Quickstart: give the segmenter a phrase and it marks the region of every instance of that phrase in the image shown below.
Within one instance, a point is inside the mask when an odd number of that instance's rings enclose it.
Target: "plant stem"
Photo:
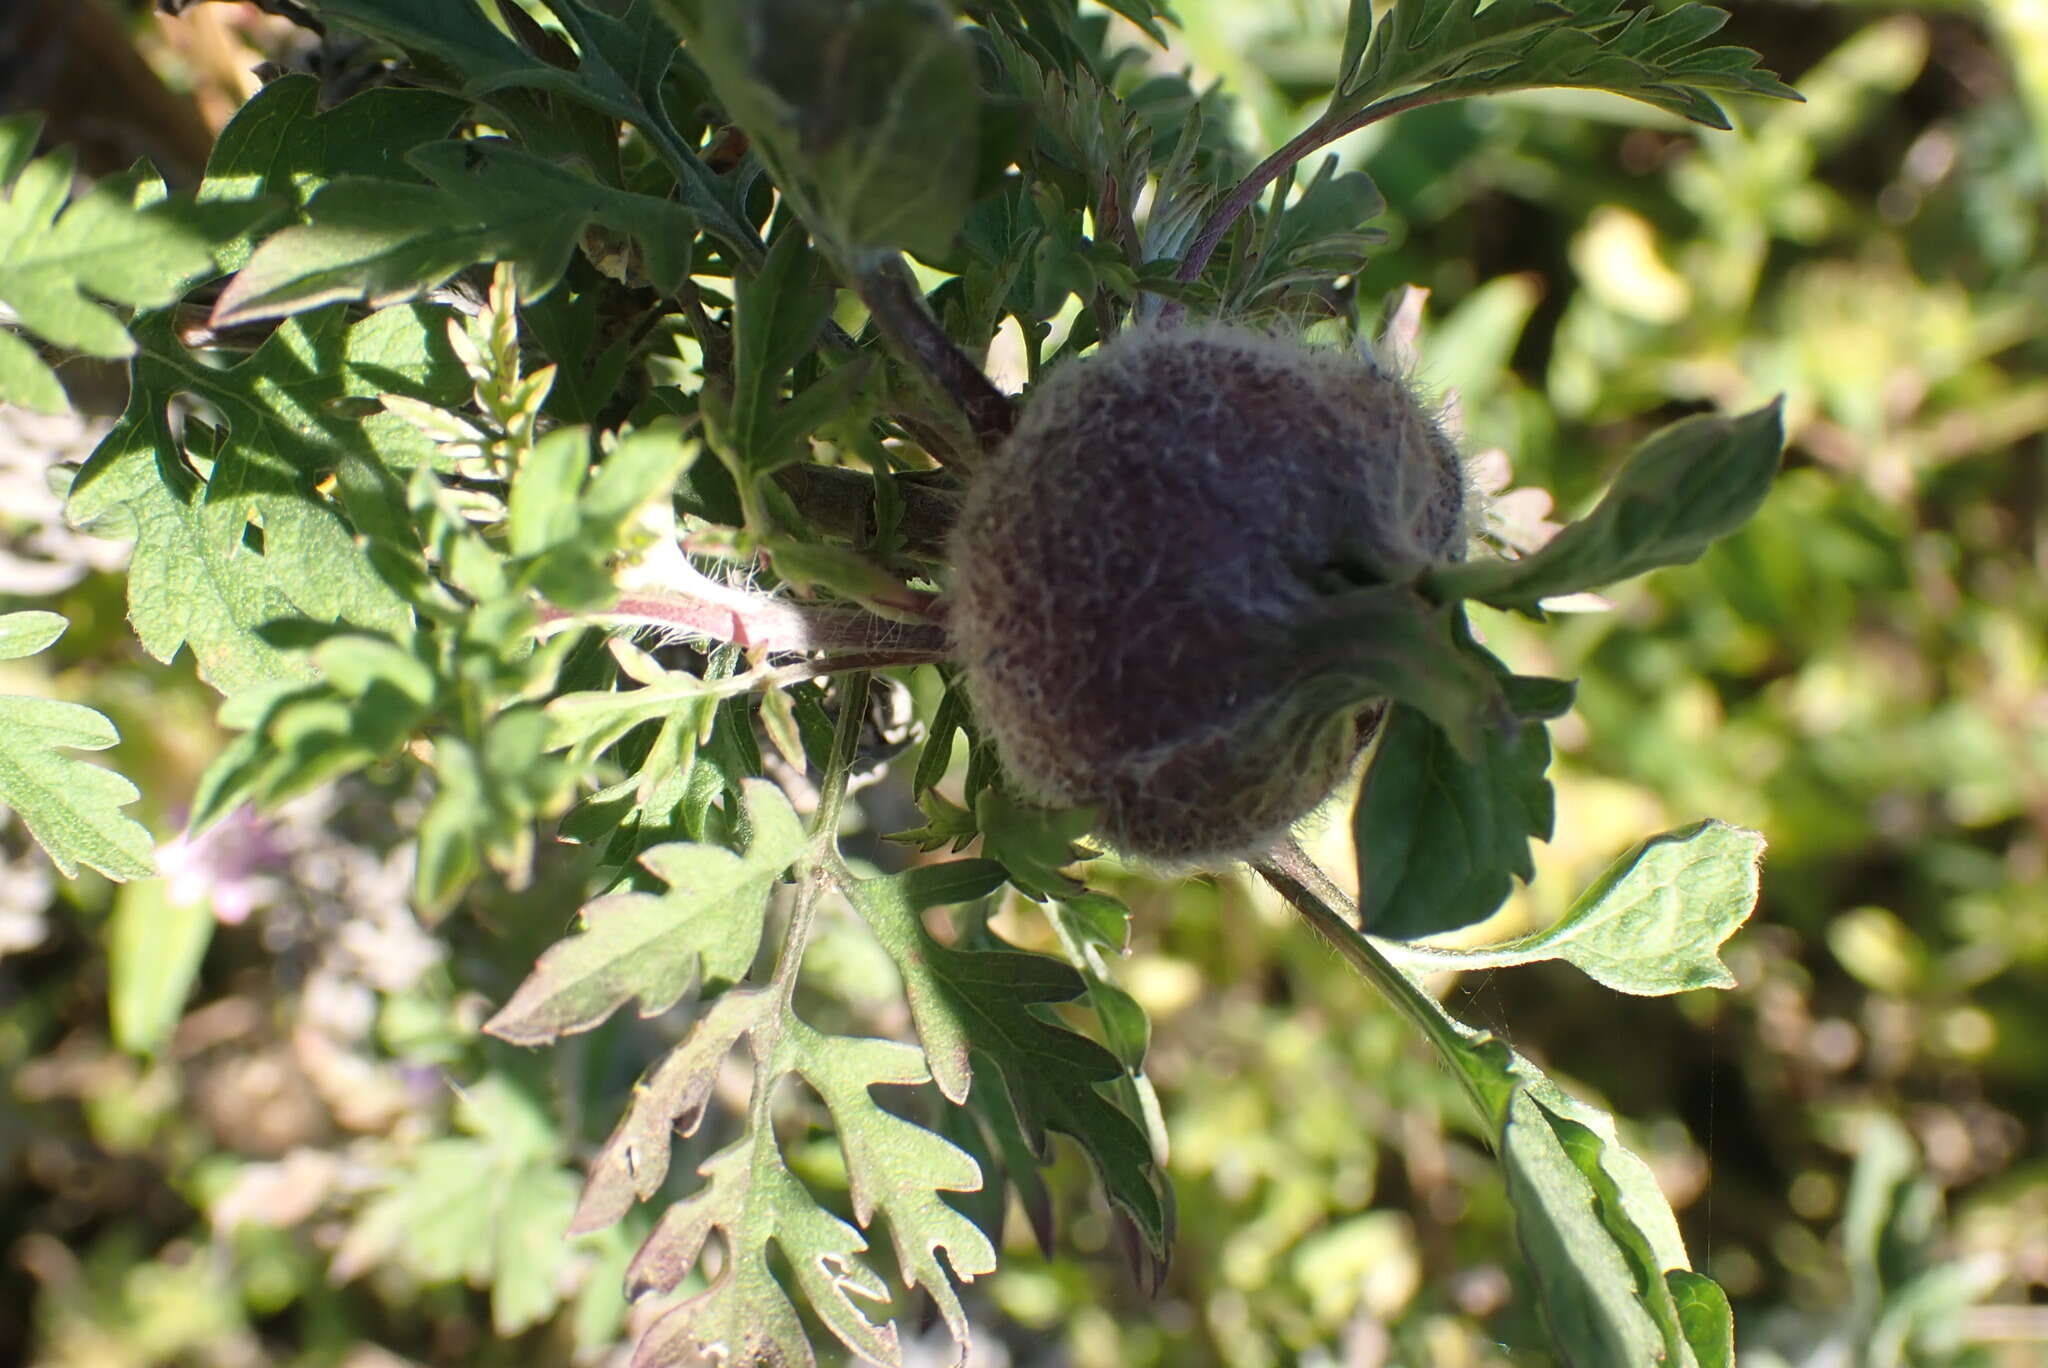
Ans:
[[[840,711],[815,813],[810,846],[799,867],[798,891],[772,985],[787,1010],[815,914],[818,895],[833,878],[835,869],[844,865],[837,852],[837,835],[852,762],[856,754],[867,711],[868,675],[864,672],[848,675],[841,685]]]
[[[1185,254],[1176,279],[1187,283],[1199,277],[1222,238],[1271,183],[1305,157],[1340,138],[1390,116],[1433,103],[1458,97],[1466,92],[1425,89],[1373,103],[1351,115],[1333,121],[1326,114],[1262,162],[1238,184],[1205,221]]]
[[[776,1010],[765,1012],[749,1034],[749,1049],[757,1066],[748,1105],[748,1134],[756,1167],[782,1161],[776,1146],[772,1109],[777,1085],[790,1064],[792,1032],[806,1029],[794,1017],[792,1001],[816,913],[818,898],[842,862],[837,852],[837,834],[851,767],[866,715],[867,675],[857,672],[845,680],[839,717],[815,812],[809,845],[797,866],[797,892],[773,975],[763,992],[772,996]]]
[[[1255,870],[1298,911],[1320,937],[1400,1010],[1425,1036],[1464,1087],[1482,1117],[1492,1122],[1496,1108],[1478,1089],[1467,1070],[1457,1063],[1471,1048],[1439,1004],[1408,975],[1390,961],[1357,926],[1357,908],[1289,836],[1252,863]]]
[[[737,646],[744,650],[774,653],[856,652],[888,657],[887,663],[924,663],[945,658],[949,648],[945,629],[940,623],[904,623],[856,608],[808,607],[775,597],[720,584],[691,569],[689,579],[673,579],[660,590],[625,593],[603,611],[575,612],[543,603],[539,610],[541,622],[661,627]]]
[[[1014,405],[947,336],[929,310],[915,281],[899,256],[892,254],[862,266],[854,275],[855,288],[881,330],[898,352],[960,409],[985,452],[995,450],[1007,436],[1017,420]]]
[[[772,477],[810,522],[828,535],[844,538],[859,546],[867,543],[875,531],[875,478],[855,469],[799,463],[778,469]],[[920,472],[884,477],[892,480],[902,501],[901,520],[896,529],[905,553],[915,558],[942,559],[945,543],[955,519],[957,496],[928,479],[937,472]]]

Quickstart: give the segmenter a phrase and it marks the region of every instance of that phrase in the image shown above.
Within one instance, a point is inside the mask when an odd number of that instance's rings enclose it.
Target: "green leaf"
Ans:
[[[357,533],[411,524],[386,453],[414,460],[421,455],[416,438],[391,414],[359,419],[345,402],[400,388],[433,398],[451,398],[466,386],[432,310],[390,309],[351,325],[341,309],[285,322],[252,356],[229,368],[213,366],[180,345],[169,314],[147,314],[134,327],[139,345],[127,407],[73,483],[68,512],[80,524],[104,523],[137,539],[128,585],[130,618],[146,650],[164,662],[189,645],[203,677],[225,693],[277,678],[306,678],[306,667],[263,641],[255,629],[274,619],[298,616],[386,631],[403,631],[412,615],[358,547]],[[168,414],[189,398],[201,401],[223,426],[187,422],[180,440]]]
[[[1625,1252],[1607,1228],[1595,1184],[1565,1148],[1554,1117],[1524,1090],[1515,1092],[1500,1143],[1501,1161],[1525,1259],[1537,1282],[1554,1347],[1566,1363],[1593,1365],[1650,1364],[1668,1361],[1658,1324],[1635,1293],[1635,1276]],[[1660,1281],[1656,1291],[1669,1296]]]
[[[0,661],[19,659],[37,654],[56,642],[68,628],[69,622],[60,614],[38,610],[27,610],[0,615]]]
[[[746,129],[780,190],[794,199],[806,223],[836,255],[900,248],[933,260],[946,254],[981,183],[983,100],[976,81],[974,53],[948,14],[926,0],[658,0],[658,7],[685,37],[730,117]]]
[[[509,504],[508,534],[513,552],[522,560],[521,577],[554,603],[574,609],[594,608],[618,596],[610,565],[629,538],[628,531],[643,509],[667,497],[699,451],[675,423],[665,421],[631,431],[607,454],[586,483],[588,434],[581,429],[559,429],[547,435],[515,474]]]
[[[95,299],[140,308],[168,306],[190,285],[215,270],[218,249],[255,224],[275,216],[281,205],[268,199],[236,204],[196,203],[187,195],[163,200],[160,188],[131,175],[108,177],[77,200],[70,200],[74,166],[68,152],[27,161],[40,122],[32,115],[0,119],[0,168],[8,172],[0,181],[0,299],[18,327],[57,347],[107,359],[131,356],[136,348],[119,318]],[[69,411],[59,384],[47,365],[20,338],[0,332],[0,400],[55,414]]]
[[[667,1175],[671,1135],[694,1133],[723,1059],[743,1035],[755,1056],[755,1098],[772,1097],[780,1078],[793,1073],[810,1086],[830,1111],[845,1161],[855,1219],[863,1228],[885,1215],[905,1282],[929,1290],[956,1339],[965,1346],[969,1327],[953,1284],[994,1270],[996,1253],[984,1233],[939,1195],[980,1189],[983,1177],[971,1157],[949,1141],[876,1105],[872,1087],[917,1085],[932,1078],[920,1051],[894,1042],[823,1035],[804,1024],[772,993],[739,989],[721,996],[688,1037],[635,1093],[634,1104],[593,1167],[575,1227],[586,1231],[619,1218],[636,1195],[644,1199],[657,1191]],[[639,1362],[678,1363],[687,1349],[723,1346],[746,1362],[812,1362],[794,1305],[771,1269],[767,1246],[777,1244],[811,1308],[842,1342],[873,1362],[900,1363],[895,1328],[875,1321],[848,1293],[884,1304],[888,1289],[861,1256],[867,1246],[859,1231],[822,1210],[786,1167],[772,1128],[755,1121],[743,1137],[699,1167],[706,1185],[667,1212],[633,1263],[628,1279],[632,1292],[673,1288],[694,1264],[711,1229],[723,1234],[725,1266],[705,1291],[662,1318],[642,1343]]]
[[[118,810],[140,796],[133,784],[114,772],[64,754],[66,749],[103,750],[119,742],[118,732],[103,714],[82,705],[49,698],[0,695],[0,803],[12,809],[62,872],[72,878],[83,864],[117,881],[155,874],[152,837],[144,827]],[[63,618],[51,613],[32,611],[0,615],[0,659],[15,659],[40,651],[56,640],[66,626]]]
[[[788,1293],[774,1275],[768,1254],[771,1242],[782,1253],[813,1312],[837,1338],[868,1362],[900,1363],[900,1350],[894,1325],[876,1325],[854,1296],[878,1306],[887,1303],[888,1286],[860,1256],[868,1246],[858,1230],[821,1208],[787,1168],[777,1148],[758,1131],[713,1155],[698,1169],[706,1184],[688,1199],[668,1210],[628,1270],[628,1297],[673,1288],[695,1264],[710,1233],[718,1231],[725,1249],[722,1269],[705,1290],[666,1313],[645,1333],[635,1353],[635,1364],[676,1368],[702,1361],[701,1353],[714,1350],[734,1364],[815,1364],[807,1334]]]
[[[214,144],[197,197],[199,203],[247,203],[269,197],[287,197],[295,210],[302,210],[316,192],[340,176],[386,176],[415,146],[447,137],[469,106],[467,101],[439,92],[386,85],[364,91],[327,110],[320,109],[320,81],[308,75],[290,74],[268,83],[237,111]],[[224,247],[219,254],[223,269],[240,269],[253,249],[254,241],[247,233]]]
[[[367,300],[373,308],[415,296],[475,262],[508,261],[517,268],[521,298],[536,299],[555,287],[586,230],[595,225],[631,235],[641,247],[647,276],[663,291],[675,290],[687,276],[696,221],[680,204],[605,187],[494,137],[418,146],[407,157],[434,185],[358,177],[336,178],[306,205],[306,223],[281,230],[264,241],[222,294],[213,314],[217,326],[287,315],[338,301]]]
[[[806,1029],[793,1032],[796,1071],[817,1091],[831,1113],[845,1157],[855,1220],[868,1229],[878,1214],[887,1217],[899,1269],[908,1286],[922,1285],[932,1295],[957,1344],[966,1347],[971,1334],[953,1283],[995,1271],[997,1253],[985,1233],[940,1197],[941,1192],[974,1192],[984,1180],[975,1160],[948,1140],[876,1105],[869,1091],[874,1085],[913,1085],[931,1080],[923,1055],[914,1048],[889,1041],[827,1036]]]
[[[577,121],[602,127],[602,121],[577,119],[578,109],[560,107],[555,96],[638,126],[677,175],[680,196],[704,226],[749,264],[759,261],[761,246],[749,223],[736,211],[730,186],[711,173],[680,137],[664,105],[664,82],[679,52],[672,33],[647,0],[628,0],[617,16],[574,0],[553,0],[549,7],[577,43],[579,60],[573,71],[537,59],[483,17],[472,0],[322,0],[321,13],[431,59],[457,76],[459,88],[495,107],[494,113],[533,144],[570,141],[562,136]],[[559,149],[594,161],[593,148],[587,143]]]
[[[1460,756],[1470,758],[1479,752],[1485,730],[1512,726],[1489,657],[1464,645],[1466,632],[1456,612],[1436,608],[1403,584],[1380,584],[1370,588],[1351,590],[1322,599],[1299,629],[1297,648],[1304,657],[1328,662],[1315,679],[1316,710],[1326,716],[1371,699],[1388,699],[1428,718],[1445,736]],[[1394,575],[1407,567],[1374,567],[1374,573]],[[1331,696],[1327,707],[1320,698],[1326,688]]]
[[[329,633],[306,653],[323,678],[302,688],[261,686],[244,691],[221,707],[223,724],[247,717],[246,731],[217,756],[203,777],[193,803],[190,828],[202,831],[243,801],[274,804],[398,753],[443,699],[433,665],[416,653],[383,636],[346,631]],[[289,620],[266,625],[261,634],[272,641],[303,623]],[[464,783],[463,772],[442,773],[442,787]]]
[[[1532,34],[1574,19],[1572,8],[1555,0],[1498,0],[1488,5],[1479,0],[1394,0],[1375,24],[1369,4],[1354,3],[1348,18],[1343,65],[1333,108],[1356,109],[1401,89],[1442,80],[1462,70],[1503,68]],[[1617,0],[1593,0],[1585,23],[1606,21]]]
[[[1078,843],[1094,826],[1093,812],[1083,809],[1050,810],[1014,798],[992,785],[982,790],[976,798],[974,816],[977,829],[983,834],[983,853],[1004,865],[1012,883],[1035,900],[1083,893],[1083,884],[1065,872],[1066,868],[1097,853]]]
[[[1752,913],[1757,898],[1764,839],[1757,833],[1709,819],[1644,840],[1623,854],[1573,904],[1562,919],[1549,928],[1500,944],[1459,951],[1425,946],[1388,947],[1402,962],[1424,968],[1490,969],[1561,958],[1610,988],[1630,994],[1657,996],[1703,988],[1732,988],[1736,981],[1718,956],[1718,949]]]
[[[794,442],[768,443],[766,433],[776,422],[777,397],[783,377],[810,353],[829,314],[833,295],[818,255],[809,248],[802,233],[791,228],[777,236],[758,275],[737,284],[737,315],[733,352],[733,388],[730,411],[731,442],[742,463],[733,473],[741,479],[768,472],[798,456]]]
[[[963,860],[916,867],[896,876],[856,881],[846,889],[849,900],[872,930],[901,972],[910,1008],[933,1078],[943,1095],[956,1106],[967,1099],[972,1081],[970,1020],[962,1015],[932,963],[933,939],[924,931],[921,916],[924,909],[978,900],[995,891],[1007,879],[1003,866],[990,860]]]
[[[581,761],[599,754],[640,723],[674,716],[687,708],[754,691],[763,686],[759,674],[702,677],[678,671],[668,671],[655,682],[637,689],[595,690],[564,694],[549,702],[546,710],[552,724],[548,749],[572,748],[572,758]]]
[[[409,51],[434,56],[468,77],[466,88],[473,94],[520,82],[543,82],[556,71],[528,52],[490,22],[472,0],[318,0],[322,16],[384,38]]]
[[[1368,248],[1385,235],[1366,226],[1386,211],[1385,201],[1375,183],[1363,171],[1338,172],[1339,159],[1333,155],[1324,160],[1313,179],[1280,214],[1240,295],[1249,299],[1302,279],[1324,280],[1356,271]]]
[[[983,896],[992,889],[998,868],[988,861],[959,861],[850,885],[848,897],[894,960],[904,980],[917,1029],[940,1089],[955,1102],[967,1097],[972,1076],[965,1050],[994,1068],[1006,1105],[1033,1158],[1041,1165],[1050,1159],[1049,1130],[1074,1138],[1088,1156],[1110,1201],[1130,1219],[1155,1260],[1162,1263],[1171,1241],[1171,1219],[1154,1153],[1143,1126],[1099,1089],[1128,1076],[1120,1060],[1105,1048],[1039,1014],[1045,1005],[1073,1000],[1087,988],[1080,974],[1061,960],[1015,951],[990,934],[991,949],[963,949],[941,945],[925,929],[920,913],[926,907]]]
[[[1490,916],[1508,896],[1515,876],[1526,881],[1535,875],[1528,841],[1550,839],[1555,802],[1546,774],[1551,752],[1543,720],[1569,708],[1572,687],[1559,681],[1503,676],[1500,680],[1513,716],[1509,725],[1480,728],[1473,760],[1462,759],[1449,736],[1413,707],[1399,703],[1390,708],[1354,812],[1354,833],[1362,887],[1360,905],[1366,929],[1382,937],[1410,939],[1457,929]]]
[[[557,1160],[553,1128],[541,1103],[497,1076],[488,1077],[464,1092],[455,1116],[465,1135],[429,1140],[388,1175],[383,1189],[366,1204],[335,1255],[334,1275],[343,1279],[378,1267],[395,1266],[428,1283],[462,1282],[490,1292],[493,1331],[507,1339],[548,1319],[560,1304],[567,1274],[579,1254],[565,1239],[576,1196],[576,1180]]]
[[[674,1136],[692,1137],[701,1125],[721,1063],[739,1041],[764,1021],[775,1005],[771,996],[748,990],[732,990],[718,997],[695,1023],[687,1037],[657,1063],[634,1089],[630,1106],[591,1165],[571,1228],[578,1233],[599,1230],[622,1219],[636,1201],[648,1201],[662,1189],[669,1174]]]
[[[1471,597],[1500,607],[1535,613],[1541,600],[1600,587],[1656,568],[1695,561],[1712,542],[1742,526],[1758,509],[1777,471],[1783,445],[1782,400],[1737,418],[1699,415],[1664,428],[1639,447],[1602,500],[1587,517],[1567,526],[1539,551],[1518,561],[1478,560],[1441,568],[1424,579],[1425,588],[1440,598]]]
[[[172,897],[170,882],[155,880],[124,886],[116,896],[107,928],[107,995],[112,1038],[117,1048],[139,1055],[153,1056],[168,1042],[181,1017],[212,937],[216,919],[210,897],[203,894],[183,900]]]
[[[0,401],[16,405],[34,412],[49,414],[63,414],[70,412],[68,396],[53,370],[41,358],[32,344],[13,332],[0,330]]]
[[[1530,1062],[1493,1035],[1458,1023],[1406,970],[1396,967],[1350,922],[1275,866],[1263,870],[1301,908],[1317,931],[1392,1000],[1429,1039],[1473,1101],[1502,1165],[1519,1239],[1539,1288],[1543,1313],[1561,1361],[1578,1366],[1667,1363],[1676,1368],[1699,1368],[1674,1290],[1685,1284],[1666,1275],[1690,1267],[1677,1222],[1648,1164],[1619,1144],[1613,1117],[1566,1094]]]
[[[1701,1368],[1736,1368],[1733,1313],[1725,1291],[1709,1278],[1685,1269],[1673,1269],[1665,1273],[1686,1342]]]
[[[1799,94],[1760,67],[1757,52],[1734,46],[1706,46],[1704,41],[1726,24],[1727,11],[1701,4],[1684,4],[1662,12],[1646,6],[1629,13],[1621,28],[1596,27],[1587,21],[1602,18],[1602,9],[1618,9],[1621,0],[1608,0],[1607,5],[1579,5],[1573,25],[1559,25],[1525,46],[1515,64],[1498,73],[1474,72],[1446,85],[1484,94],[1515,87],[1557,87],[1601,90],[1635,99],[1711,128],[1729,129],[1728,118],[1713,96],[1754,96],[1799,101]]]
[[[742,978],[759,949],[770,894],[783,873],[805,848],[801,824],[780,791],[764,780],[746,780],[742,808],[749,841],[743,855],[712,845],[677,843],[656,847],[641,854],[640,863],[668,887],[662,895],[628,892],[600,898],[581,909],[584,930],[547,950],[507,1004],[485,1024],[491,1034],[516,1044],[537,1045],[595,1027],[628,1001],[638,998],[642,1017],[658,1015],[707,984],[729,984]]]
[[[1353,3],[1344,46],[1345,62],[1330,113],[1339,118],[1390,97],[1422,91],[1431,100],[1536,87],[1572,87],[1603,90],[1642,101],[1716,129],[1730,126],[1713,94],[1798,99],[1798,94],[1758,67],[1758,54],[1744,48],[1704,44],[1727,21],[1727,12],[1704,5],[1684,4],[1660,13],[1651,8],[1626,11],[1623,0],[1492,0],[1396,0],[1374,26],[1369,4]]]
[[[1170,7],[1159,0],[1101,0],[1104,6],[1128,19],[1163,47],[1167,44],[1167,37],[1158,20],[1162,19],[1178,24]]]

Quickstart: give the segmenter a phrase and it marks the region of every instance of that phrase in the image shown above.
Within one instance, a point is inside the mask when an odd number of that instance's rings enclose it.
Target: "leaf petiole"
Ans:
[[[1491,1134],[1505,1121],[1501,1099],[1483,1092],[1472,1075],[1459,1061],[1471,1048],[1441,1008],[1405,971],[1395,965],[1356,925],[1357,913],[1350,900],[1289,836],[1253,863],[1253,868],[1289,902],[1318,935],[1394,1005],[1422,1032],[1462,1084]]]

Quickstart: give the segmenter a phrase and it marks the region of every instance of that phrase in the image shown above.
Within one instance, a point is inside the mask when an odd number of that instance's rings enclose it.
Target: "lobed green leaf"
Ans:
[[[805,846],[801,824],[780,791],[764,780],[746,780],[742,804],[749,842],[741,855],[713,845],[677,843],[644,851],[639,862],[667,886],[662,895],[632,892],[601,897],[582,909],[583,930],[545,951],[510,1000],[484,1026],[489,1033],[516,1044],[537,1045],[595,1027],[628,1001],[639,1000],[641,1016],[657,1016],[706,983],[734,983],[744,975],[758,953],[770,892]]]
[[[850,885],[846,895],[880,940],[903,976],[919,1036],[940,1089],[956,1103],[969,1097],[971,1054],[991,1065],[1003,1090],[1004,1110],[1036,1164],[1049,1159],[1049,1130],[1067,1135],[1083,1146],[1111,1202],[1131,1220],[1157,1263],[1163,1263],[1171,1240],[1171,1216],[1153,1150],[1142,1125],[1098,1089],[1128,1076],[1122,1060],[1101,1046],[1038,1013],[1041,1006],[1079,998],[1087,986],[1081,975],[1064,961],[1013,950],[991,935],[986,950],[943,946],[925,929],[919,913],[926,907],[981,896],[993,889],[1004,870],[992,861],[960,861]]]
[[[406,159],[434,184],[350,176],[334,179],[306,204],[306,221],[265,239],[223,292],[213,311],[217,326],[290,315],[337,301],[367,300],[374,309],[416,296],[477,261],[507,261],[516,265],[521,297],[542,297],[559,281],[586,230],[597,224],[631,236],[640,245],[645,273],[659,289],[672,292],[688,274],[696,220],[674,202],[606,187],[496,138],[485,138],[417,146]]]
[[[1450,736],[1411,705],[1398,703],[1390,708],[1354,811],[1353,827],[1361,880],[1360,907],[1366,929],[1382,937],[1409,939],[1449,931],[1483,919],[1497,909],[1511,891],[1513,878],[1533,878],[1530,839],[1549,840],[1554,820],[1554,798],[1546,773],[1551,753],[1544,720],[1570,707],[1571,686],[1560,681],[1503,676],[1500,680],[1511,715],[1508,725],[1480,727],[1471,759],[1460,756]]]
[[[1535,87],[1570,87],[1601,90],[1646,102],[1689,120],[1724,130],[1730,124],[1713,95],[1741,94],[1795,100],[1799,95],[1760,67],[1758,53],[1740,47],[1704,45],[1728,20],[1726,11],[1690,2],[1665,11],[1624,8],[1625,0],[1396,0],[1376,20],[1369,0],[1354,0],[1347,25],[1342,72],[1330,111],[1334,118],[1356,113],[1377,101],[1401,97],[1416,103]]]
[[[150,832],[118,809],[140,797],[135,785],[114,772],[63,753],[67,750],[103,750],[119,742],[118,732],[103,714],[82,705],[56,699],[0,695],[0,803],[12,809],[66,877],[75,876],[81,864],[117,880],[148,877],[156,872]],[[57,614],[29,611],[0,615],[0,659],[13,659],[39,652],[57,639],[67,624]]]
[[[192,284],[215,271],[220,248],[256,224],[274,217],[283,206],[268,197],[232,203],[197,202],[190,196],[164,199],[161,185],[132,174],[106,178],[81,197],[72,200],[73,161],[67,152],[29,161],[39,126],[37,116],[19,115],[0,121],[0,299],[16,326],[54,346],[94,356],[117,359],[132,355],[136,348],[120,318],[96,300],[140,308],[158,308],[172,303]],[[0,331],[0,400],[45,412],[68,412],[68,403],[53,372],[21,337]]]
[[[255,629],[274,619],[296,616],[392,632],[409,626],[411,612],[359,548],[357,533],[378,530],[398,539],[413,536],[393,466],[422,457],[412,430],[388,414],[360,421],[345,402],[397,387],[446,396],[462,379],[428,310],[390,309],[351,325],[340,309],[286,321],[252,356],[227,369],[212,365],[180,344],[169,314],[146,314],[134,328],[139,346],[127,408],[85,464],[71,490],[68,513],[77,522],[136,538],[128,585],[130,618],[146,650],[164,662],[189,645],[203,677],[224,692],[279,679],[308,677],[305,665],[263,641]],[[179,434],[171,427],[170,410],[188,397],[200,399],[222,422],[218,429],[190,420]]]

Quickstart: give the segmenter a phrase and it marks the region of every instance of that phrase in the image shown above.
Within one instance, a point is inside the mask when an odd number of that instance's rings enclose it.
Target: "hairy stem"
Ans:
[[[657,627],[767,653],[855,653],[877,665],[931,663],[947,658],[948,646],[944,629],[936,624],[904,624],[859,609],[810,608],[756,593],[719,586],[716,596],[650,592],[625,594],[604,610],[580,613],[544,604],[539,611],[543,626],[582,624]]]
[[[1274,180],[1309,155],[1340,138],[1392,115],[1459,96],[1466,92],[1426,89],[1376,102],[1351,115],[1333,120],[1325,115],[1263,161],[1212,211],[1191,243],[1175,278],[1184,283],[1198,279],[1218,245],[1234,224]]]
[[[1496,1110],[1492,1102],[1480,1093],[1467,1071],[1456,1064],[1468,1047],[1442,1009],[1413,979],[1393,964],[1359,928],[1356,907],[1290,836],[1253,862],[1253,868],[1296,909],[1323,940],[1398,1008],[1425,1036],[1464,1087],[1482,1116],[1492,1119]]]
[[[798,891],[773,981],[786,1009],[793,991],[814,917],[818,896],[833,877],[833,871],[844,864],[838,854],[837,835],[850,772],[867,714],[868,675],[854,672],[842,682],[839,713],[830,755],[815,811],[810,846],[798,868]]]
[[[771,1108],[786,1061],[784,1051],[794,1020],[791,1004],[815,917],[818,900],[840,862],[836,839],[850,771],[866,715],[867,675],[856,673],[844,682],[840,713],[815,812],[809,845],[796,867],[797,891],[773,975],[765,990],[774,996],[778,1010],[765,1014],[749,1034],[749,1048],[757,1066],[748,1108],[748,1130],[756,1168],[781,1162]]]
[[[1014,405],[947,336],[929,310],[915,282],[900,257],[893,255],[866,265],[853,274],[856,289],[880,329],[896,350],[960,409],[985,452],[995,449],[1007,436],[1017,420]]]

